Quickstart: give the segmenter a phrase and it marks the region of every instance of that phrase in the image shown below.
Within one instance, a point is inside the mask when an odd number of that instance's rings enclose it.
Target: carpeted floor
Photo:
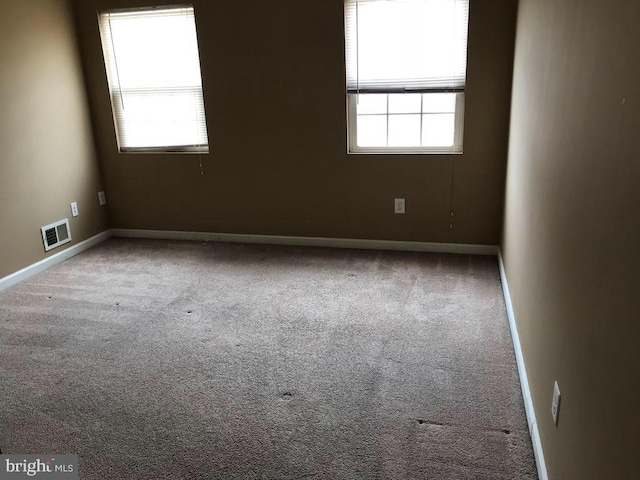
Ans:
[[[495,258],[431,254],[269,246],[113,239],[0,293],[0,447],[3,453],[78,453],[81,479],[344,479],[529,480],[537,478]]]

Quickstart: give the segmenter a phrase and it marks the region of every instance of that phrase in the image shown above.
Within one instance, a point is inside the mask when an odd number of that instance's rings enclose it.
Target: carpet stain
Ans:
[[[424,420],[425,419],[418,419],[417,422],[420,425],[434,426],[441,427],[452,427],[456,428],[458,426],[441,422]],[[506,435],[510,435],[512,430],[506,429],[500,429],[482,428],[478,429],[480,430],[487,431],[487,432],[491,431],[495,432],[498,431]]]
[[[440,422],[434,421],[429,421],[421,419],[419,419],[417,420],[418,424],[422,425],[426,424],[432,426],[446,426],[446,424]]]

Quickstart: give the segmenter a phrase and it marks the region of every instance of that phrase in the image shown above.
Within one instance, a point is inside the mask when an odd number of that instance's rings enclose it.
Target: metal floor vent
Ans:
[[[41,228],[45,251],[48,251],[54,248],[71,241],[71,236],[68,219],[64,219]]]

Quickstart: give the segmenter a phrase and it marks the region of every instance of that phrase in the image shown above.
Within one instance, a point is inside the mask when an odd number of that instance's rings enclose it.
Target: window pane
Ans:
[[[357,117],[357,145],[360,147],[365,147],[386,146],[386,133],[387,127],[386,122],[387,118],[386,115],[366,115]]]
[[[116,92],[114,96],[114,102],[123,102],[122,112],[127,116],[121,115],[118,118],[120,140],[129,148],[142,147],[153,147],[186,146],[197,144],[202,138],[206,138],[206,130],[202,132],[202,128],[194,112],[199,108],[197,95],[202,94],[198,91],[168,92],[132,93],[125,92],[122,99]]]
[[[195,25],[193,17],[188,15],[186,9],[179,9],[176,15],[156,15],[147,17],[143,15],[111,19],[109,23],[112,45],[117,59],[118,79],[122,88],[139,88],[162,87],[179,85],[194,86],[201,84]],[[183,15],[178,12],[185,11]]]
[[[350,125],[360,116],[386,114],[386,148],[361,149],[363,152],[438,153],[448,151],[458,154],[462,141],[462,130],[455,129],[463,116],[466,75],[468,20],[470,0],[345,0],[345,33],[347,90],[350,97],[348,121],[351,132],[357,130]],[[371,120],[378,130],[379,138],[373,138],[373,126],[366,133],[368,145],[382,145],[382,120]],[[349,152],[357,153],[359,144],[365,142],[363,131],[359,142],[355,134],[349,137]],[[356,110],[352,97],[356,91],[367,93]],[[382,96],[377,99],[372,94]]]
[[[347,48],[347,75],[349,88],[376,86],[463,86],[465,81],[466,65],[468,9],[468,0],[438,0],[368,1],[346,0]]]
[[[456,93],[427,93],[423,95],[423,113],[454,113],[456,105]]]
[[[389,146],[407,147],[416,146],[420,146],[420,115],[389,115]]]
[[[387,94],[355,94],[355,100],[358,114],[383,114],[387,112]]]
[[[100,30],[120,151],[129,151],[137,149],[156,149],[166,151],[176,147],[189,151],[206,151],[208,143],[194,13],[192,7],[171,7],[145,10],[122,10],[99,13]]]
[[[428,147],[450,147],[454,145],[455,118],[455,114],[434,114],[430,115],[426,114],[423,117],[422,144]]]
[[[420,113],[421,103],[421,94],[389,94],[389,113]]]

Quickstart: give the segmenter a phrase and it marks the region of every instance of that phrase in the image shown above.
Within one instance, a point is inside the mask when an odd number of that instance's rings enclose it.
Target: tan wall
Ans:
[[[111,227],[289,235],[297,235],[491,244],[498,244],[503,199],[516,8],[516,0],[472,1],[466,105],[465,150],[464,156],[437,155],[346,155],[346,135],[343,0],[213,2],[195,0],[211,153],[203,156],[205,175],[201,177],[198,156],[118,154],[96,18],[96,10],[150,5],[148,0],[78,0],[76,6],[100,155],[109,192]],[[451,173],[455,157],[454,228],[450,230]],[[407,214],[393,215],[393,197],[406,197]]]
[[[70,7],[65,0],[3,0],[0,19],[0,139],[0,278],[46,257],[39,227],[69,217],[74,244],[106,229],[106,216],[97,199],[100,182],[80,64]],[[78,203],[80,215],[72,220],[69,203],[73,201]],[[71,243],[48,253],[53,254],[71,245]]]
[[[503,247],[504,258],[546,460],[551,480],[630,479],[639,477],[638,458],[640,373],[640,218],[640,63],[638,59],[640,2],[622,0],[600,1],[521,0],[519,10]],[[558,427],[553,426],[550,410],[553,382],[557,378],[563,395]]]

